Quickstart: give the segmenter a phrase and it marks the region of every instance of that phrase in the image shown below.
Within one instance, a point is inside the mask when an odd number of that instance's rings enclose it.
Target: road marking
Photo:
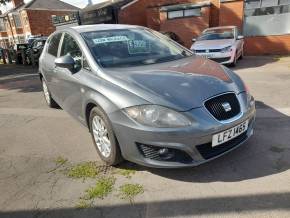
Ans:
[[[39,77],[39,75],[34,73],[35,74],[29,74],[15,75],[5,76],[0,78],[0,82],[2,80],[12,79],[15,79],[24,77],[28,77],[35,76]]]
[[[60,110],[54,109],[56,110],[50,109],[36,109],[18,108],[0,108],[0,115],[12,115],[25,116],[44,117],[69,117],[69,115],[62,110]]]

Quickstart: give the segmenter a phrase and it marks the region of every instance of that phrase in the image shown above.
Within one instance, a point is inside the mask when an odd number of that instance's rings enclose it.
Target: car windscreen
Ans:
[[[95,59],[99,65],[105,68],[114,67],[127,67],[160,63],[179,59],[193,55],[193,54],[186,49],[180,46],[161,34],[157,32],[146,29],[138,28],[134,28],[130,29],[126,29],[112,30],[88,32],[82,33],[82,35],[91,51]]]
[[[202,35],[197,39],[198,41],[207,40],[214,40],[229,39],[233,39],[234,37],[234,29],[230,28],[226,28],[228,29],[216,29],[208,30],[202,33]]]

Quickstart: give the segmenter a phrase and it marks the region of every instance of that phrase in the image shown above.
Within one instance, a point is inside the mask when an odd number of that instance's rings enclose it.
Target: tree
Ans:
[[[7,5],[5,4],[11,1],[12,0],[0,0],[0,5]]]

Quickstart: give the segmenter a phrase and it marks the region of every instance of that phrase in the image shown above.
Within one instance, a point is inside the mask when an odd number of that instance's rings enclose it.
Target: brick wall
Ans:
[[[24,34],[30,34],[31,32],[30,26],[29,23],[29,18],[26,10],[24,10],[20,12],[20,18],[22,23],[23,29]]]
[[[167,20],[166,13],[164,12],[160,12],[159,9],[162,6],[176,4],[191,3],[202,2],[202,0],[140,0],[125,8],[119,12],[119,23],[146,26],[153,29],[164,32],[172,32],[176,34],[181,40],[185,46],[190,47],[192,43],[192,38],[197,36],[200,32],[209,26],[210,8],[206,7],[202,8],[202,17],[195,17]],[[219,0],[212,0],[217,1]]]
[[[271,36],[251,37],[247,37],[245,40],[245,49],[246,55],[262,55],[279,54],[281,55],[290,53],[290,35],[282,35],[278,36]]]
[[[148,2],[145,0],[140,0],[135,3],[132,4],[120,11],[119,12],[119,23],[126,24],[136,25],[145,26],[147,25],[146,10]]]
[[[200,17],[193,17],[176,19],[168,20],[166,17],[166,13],[161,13],[161,18],[160,31],[167,32],[172,32],[176,34],[181,40],[183,43],[183,45],[189,48],[192,44],[192,38],[194,38],[198,36],[204,29],[209,27],[210,9],[210,7],[204,7],[200,10],[202,10],[202,16]]]
[[[57,15],[57,16],[69,14],[72,12],[70,11],[57,11],[39,10],[26,10],[26,14],[28,18],[29,23],[29,27],[26,27],[25,30],[28,31],[30,30],[32,35],[36,35],[41,34],[45,36],[47,36],[54,32],[55,30],[55,28],[52,23],[51,16],[53,15]]]
[[[209,25],[210,27],[214,27],[219,26],[219,22],[220,10],[220,0],[211,0],[211,5],[210,16]]]
[[[160,19],[160,13],[159,8],[153,7],[155,8],[147,8],[146,15],[147,20],[146,23],[147,21],[147,26],[152,29],[159,31],[160,31],[161,20]]]
[[[244,5],[244,1],[242,0],[238,1],[230,2],[225,2],[220,4],[219,19],[219,26],[224,26],[233,25],[237,26],[242,32],[243,25]]]

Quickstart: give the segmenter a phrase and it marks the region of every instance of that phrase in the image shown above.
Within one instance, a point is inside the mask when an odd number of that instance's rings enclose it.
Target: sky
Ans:
[[[86,6],[88,4],[88,0],[63,0],[63,1],[75,6],[82,8]],[[4,12],[12,7],[12,4],[10,3],[5,6],[0,6],[0,11],[1,9],[3,13]],[[107,0],[92,0],[92,3],[99,3]],[[31,0],[24,0],[25,3],[29,2]]]

